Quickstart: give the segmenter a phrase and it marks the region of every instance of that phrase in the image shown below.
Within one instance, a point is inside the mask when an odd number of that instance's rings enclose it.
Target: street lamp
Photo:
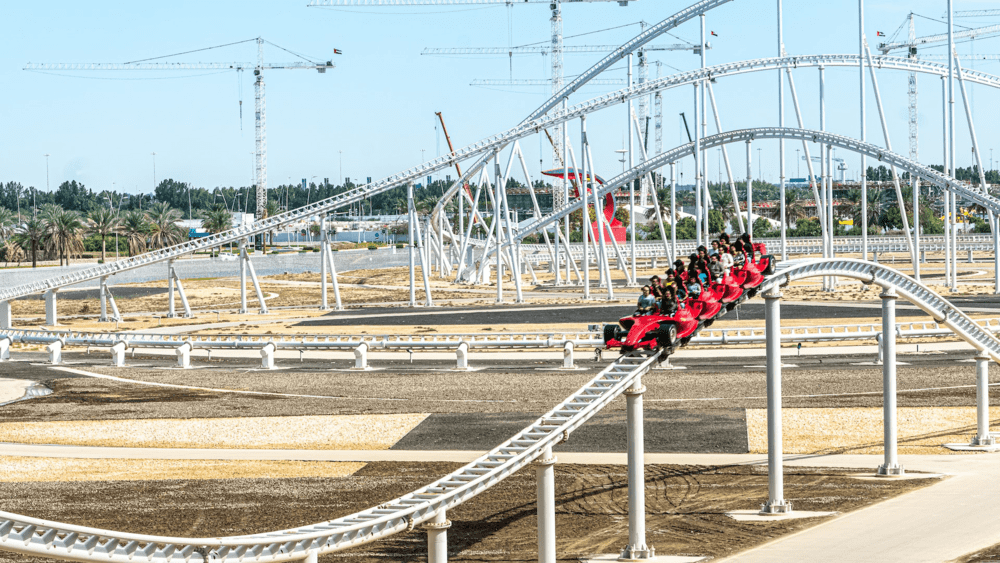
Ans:
[[[801,149],[796,149],[796,155],[797,171],[796,176],[799,177],[801,176],[800,171],[800,163],[799,154]]]

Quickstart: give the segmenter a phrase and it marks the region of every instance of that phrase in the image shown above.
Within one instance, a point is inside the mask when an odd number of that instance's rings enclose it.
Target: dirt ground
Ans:
[[[223,480],[61,483],[0,483],[0,498],[5,510],[40,518],[129,532],[202,537],[255,533],[304,525],[346,515],[391,499],[419,487],[456,468],[458,464],[371,463],[350,476],[335,478],[263,479],[227,479]],[[739,523],[725,516],[726,511],[757,508],[767,497],[766,467],[746,466],[716,467],[646,465],[647,541],[661,555],[692,555],[722,557],[816,524],[817,518],[765,523]],[[561,561],[576,561],[583,555],[618,552],[627,541],[627,493],[625,468],[618,465],[555,465],[557,549]],[[532,561],[537,559],[534,467],[529,467],[447,514],[453,525],[448,532],[450,561]],[[859,480],[850,477],[852,470],[789,468],[785,471],[785,493],[796,509],[848,512],[936,482],[932,480]],[[324,559],[352,562],[415,561],[426,558],[426,535],[418,530]],[[0,552],[0,562],[39,563],[44,560]]]
[[[954,561],[954,563],[995,563],[1000,560],[1000,544],[997,544],[986,549],[971,553]]]

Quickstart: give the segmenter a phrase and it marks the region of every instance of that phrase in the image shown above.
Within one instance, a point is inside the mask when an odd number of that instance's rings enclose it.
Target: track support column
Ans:
[[[12,342],[10,338],[6,336],[0,336],[0,362],[10,360],[10,347]]]
[[[44,294],[45,305],[46,325],[49,326],[57,326],[57,289],[49,289]]]
[[[168,260],[167,264],[168,298],[168,312],[167,317],[172,318],[176,317],[174,295],[174,283],[175,279],[174,276],[173,260]]]
[[[976,363],[976,372],[977,376],[976,385],[977,411],[977,434],[973,439],[970,445],[975,446],[996,446],[996,439],[990,435],[989,406],[989,367],[990,357],[985,354],[980,354],[975,357]]]
[[[246,240],[244,239],[239,241],[239,251],[240,257],[239,261],[240,267],[240,305],[239,314],[247,314],[248,310],[247,305],[247,291],[246,287],[247,279],[247,274],[246,263],[247,259]]]
[[[783,461],[782,452],[783,446],[782,425],[781,382],[782,361],[780,346],[780,303],[781,293],[779,287],[773,287],[763,295],[765,302],[766,370],[767,400],[768,446],[769,501],[761,507],[761,514],[784,514],[792,511],[791,503],[785,501],[783,497]]]
[[[538,563],[556,563],[556,550],[554,472],[554,465],[557,460],[550,447],[545,449],[540,459],[536,461],[537,505]]]
[[[627,432],[629,534],[629,543],[622,552],[619,561],[627,561],[655,559],[655,550],[646,545],[645,530],[645,496],[644,463],[643,406],[642,396],[646,389],[638,377],[631,387],[623,393],[626,394]]]
[[[897,429],[896,384],[896,349],[895,302],[898,296],[893,288],[885,288],[880,296],[882,300],[882,337],[881,342],[883,353],[882,363],[883,367],[883,387],[884,403],[883,407],[884,427],[884,463],[877,469],[877,476],[900,476],[905,472],[898,462],[897,451],[898,442]]]
[[[0,301],[0,329],[8,329],[12,328],[12,321],[13,321],[11,305],[9,301]]]
[[[428,549],[428,563],[446,563],[448,559],[447,548],[447,529],[451,527],[451,522],[447,519],[446,512],[443,508],[435,514],[433,519],[423,526],[427,533]]]
[[[107,309],[107,276],[101,276],[100,281],[99,297],[100,305],[100,315],[99,322],[108,322]]]

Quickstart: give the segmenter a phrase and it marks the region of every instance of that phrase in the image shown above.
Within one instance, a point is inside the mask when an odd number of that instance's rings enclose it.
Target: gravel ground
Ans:
[[[322,477],[326,478],[347,476],[364,467],[364,463],[347,462],[339,463],[276,461],[181,460],[101,459],[71,459],[32,457],[0,457],[0,478],[5,482],[24,482],[135,481],[157,481],[183,479],[200,480]]]
[[[344,515],[394,498],[457,468],[458,464],[372,463],[349,476],[337,478],[265,479],[63,483],[0,483],[0,498],[5,510],[35,517],[116,530],[178,536],[212,536],[256,533],[305,525]],[[823,521],[810,519],[765,523],[740,523],[727,518],[723,512],[756,507],[767,498],[767,475],[763,467],[701,467],[650,465],[646,467],[647,539],[659,554],[725,556]],[[557,552],[563,561],[577,561],[582,555],[617,552],[627,540],[627,494],[625,468],[616,466],[555,465]],[[449,512],[449,559],[453,561],[531,561],[537,559],[534,468],[526,468],[468,503]],[[801,510],[848,511],[927,485],[934,480],[859,480],[849,477],[851,470],[819,470],[788,467],[785,473],[785,496]],[[416,561],[426,557],[426,534],[416,531],[320,560],[357,562]],[[0,552],[0,562],[33,563],[47,560]]]
[[[881,408],[856,408],[822,409],[784,409],[782,418],[783,450],[786,454],[883,454],[883,412]],[[925,408],[901,407],[897,411],[898,454],[963,454],[940,447],[946,443],[968,444],[976,433],[976,407],[949,407]],[[767,426],[766,409],[748,409],[746,413],[750,452],[767,453]],[[994,424],[1000,421],[1000,407],[992,407],[989,415]]]
[[[972,553],[954,561],[954,563],[997,563],[1000,559],[1000,543],[989,548]]]
[[[56,444],[90,446],[168,448],[300,449],[341,450],[379,450],[388,449],[424,419],[424,414],[367,415],[169,419],[32,422],[0,423],[0,442],[35,444]]]

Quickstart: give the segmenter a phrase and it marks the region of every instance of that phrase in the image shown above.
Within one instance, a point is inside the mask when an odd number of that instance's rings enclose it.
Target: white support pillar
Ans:
[[[787,247],[787,228],[786,191],[785,142],[783,138],[778,140],[779,146],[779,201],[781,258],[784,262],[788,260]],[[779,127],[785,128],[784,88],[784,72],[779,68],[778,73],[778,115]],[[777,0],[777,25],[778,57],[784,56],[783,33],[783,17],[782,0]]]
[[[880,295],[882,302],[882,335],[881,343],[883,351],[883,412],[884,434],[884,463],[877,469],[877,476],[900,476],[905,472],[898,462],[897,410],[896,405],[896,326],[895,303],[898,298],[896,291],[891,288],[885,288]]]
[[[432,520],[423,526],[427,533],[428,551],[428,563],[447,563],[448,558],[447,547],[447,529],[451,527],[451,523],[447,518],[446,511],[441,508],[434,516]]]
[[[173,259],[167,261],[168,300],[168,311],[167,318],[174,318],[176,315],[175,311],[174,288],[174,284],[175,278],[173,272],[174,271],[173,264]]]
[[[48,326],[57,326],[57,289],[51,289],[44,292],[46,324]]]
[[[335,263],[333,252],[328,242],[323,244],[323,251],[326,255],[326,261],[328,266],[334,292],[335,310],[339,311],[344,309],[341,298],[341,294],[339,290],[338,272]],[[324,277],[323,286],[325,287],[326,283],[326,279]]]
[[[110,349],[112,357],[112,365],[115,367],[124,367],[125,363],[125,354],[128,348],[127,342],[122,341],[117,341]]]
[[[765,304],[766,370],[767,404],[769,500],[761,507],[761,514],[784,514],[792,511],[792,505],[783,498],[783,452],[781,384],[782,366],[780,334],[780,303],[781,293],[779,288],[773,287],[764,294]]]
[[[753,240],[753,222],[754,222],[752,210],[753,203],[752,172],[752,140],[748,139],[746,142],[746,163],[747,167],[746,186],[746,195],[747,215],[746,232]]]
[[[919,204],[920,178],[917,175],[912,175],[912,194],[913,228],[914,254],[918,257],[914,262],[914,277],[916,281],[921,282],[920,263],[922,262],[920,244],[920,227]]]
[[[864,0],[859,0],[859,67],[860,87],[859,92],[860,114],[860,139],[863,143],[866,139],[866,98],[864,46],[866,42],[864,30]],[[862,260],[869,260],[867,204],[867,162],[866,155],[860,154],[861,213]]]
[[[368,362],[368,352],[369,346],[367,342],[362,342],[354,349],[355,363],[355,369],[365,370],[369,369]]]
[[[565,341],[563,348],[563,368],[568,369],[575,369],[576,367],[574,361],[574,350],[575,344],[571,341]]]
[[[305,563],[318,563],[318,551],[311,551],[302,561]]]
[[[9,301],[0,301],[0,329],[8,329],[12,328],[13,317],[11,305]]]
[[[694,185],[695,197],[696,245],[702,245],[702,191],[701,184],[702,180],[701,175],[701,138],[699,92],[700,84],[696,82],[693,86],[695,94],[694,100],[695,110],[695,144],[694,148],[695,170],[695,180]]]
[[[49,363],[55,365],[62,363],[62,349],[64,344],[62,340],[56,340],[46,345],[46,350],[48,353]]]
[[[245,258],[245,264],[248,271],[258,299],[259,305],[259,314],[267,314],[268,311],[261,286],[255,272],[255,269],[248,255]]]
[[[177,366],[184,369],[190,368],[190,356],[192,348],[193,348],[190,342],[186,342],[174,350],[177,357]]]
[[[456,350],[457,369],[464,370],[468,370],[469,368],[468,356],[469,346],[467,342],[461,342]]]
[[[184,309],[184,318],[192,318],[193,316],[188,300],[181,281],[179,277],[178,278],[174,270],[174,279],[182,305]]]
[[[100,305],[100,313],[99,322],[108,322],[109,320],[107,314],[107,276],[101,276],[100,281],[99,297]]]
[[[247,278],[247,272],[246,265],[248,258],[248,254],[246,248],[246,239],[241,239],[239,243],[240,264],[240,305],[239,314],[245,314],[248,312],[247,301],[247,292],[246,288]]]
[[[261,362],[261,367],[264,369],[274,369],[275,365],[275,358],[276,346],[273,342],[269,342],[260,350]]]
[[[413,187],[412,182],[407,182],[408,229],[408,245],[409,253],[408,257],[409,263],[409,307],[416,307],[415,292],[415,252],[417,252],[414,235],[415,229],[415,209],[413,197]]]
[[[328,240],[326,219],[325,214],[320,220],[320,241],[321,273],[321,302],[320,306],[321,310],[328,310],[328,291],[327,287],[328,269],[328,259],[327,255],[328,247]]]
[[[655,550],[646,545],[645,530],[645,494],[644,461],[643,406],[642,396],[645,390],[640,378],[636,378],[631,387],[623,393],[626,395],[627,433],[629,536],[629,542],[621,555],[620,560],[634,560],[655,559]]]
[[[552,453],[551,447],[546,447],[539,459],[535,461],[536,471],[537,497],[537,524],[538,546],[538,563],[556,563],[557,558],[556,551],[554,465],[558,459]]]
[[[112,319],[117,321],[121,321],[122,317],[118,308],[114,297],[109,288],[107,292],[108,301],[110,305],[112,314]]]
[[[10,360],[10,353],[11,339],[8,337],[4,336],[0,338],[0,362]]]
[[[983,447],[992,447],[996,445],[996,439],[990,435],[989,402],[989,364],[992,358],[981,352],[976,358],[976,377],[977,421],[977,434],[969,445]]]
[[[676,208],[676,162],[670,162],[671,201],[670,207],[671,213],[671,249],[670,258],[671,264],[677,259],[676,226],[678,214]]]

